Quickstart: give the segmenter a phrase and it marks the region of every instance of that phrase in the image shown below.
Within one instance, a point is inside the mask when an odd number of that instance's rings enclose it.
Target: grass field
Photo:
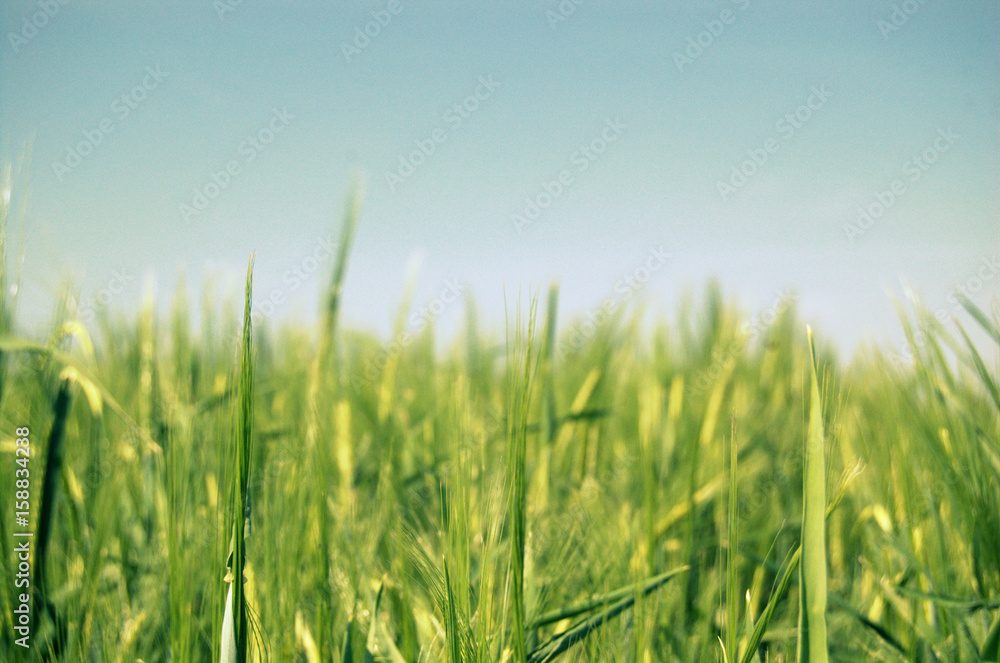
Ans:
[[[48,337],[24,338],[16,328],[12,270],[4,266],[0,310],[0,559],[0,659],[71,661],[513,661],[997,661],[1000,605],[1000,397],[997,373],[965,337],[914,304],[899,310],[915,360],[902,367],[874,349],[843,368],[832,346],[797,320],[793,301],[765,328],[747,333],[744,314],[713,286],[650,332],[637,314],[596,324],[572,343],[557,325],[558,289],[509,295],[507,329],[481,331],[470,301],[464,332],[450,350],[440,353],[431,325],[400,351],[386,352],[379,340],[341,325],[338,310],[358,204],[351,203],[317,329],[249,327],[252,275],[248,268],[246,305],[202,300],[198,334],[192,330],[192,304],[180,289],[168,317],[149,304],[134,317],[105,312],[89,330],[75,320],[69,296],[54,313]],[[31,569],[31,650],[18,647],[17,527],[12,504],[18,467],[30,469]],[[997,308],[987,315],[968,302],[964,324],[979,326],[1000,343]],[[20,427],[30,429],[30,463],[16,464]]]

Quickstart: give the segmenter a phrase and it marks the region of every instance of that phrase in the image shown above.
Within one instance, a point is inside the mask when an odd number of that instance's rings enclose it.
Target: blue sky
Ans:
[[[0,10],[0,157],[13,168],[14,227],[24,240],[22,320],[43,322],[66,279],[73,278],[84,305],[134,309],[152,282],[165,304],[182,264],[195,302],[205,279],[238,293],[248,253],[255,250],[257,305],[275,320],[311,320],[331,262],[324,247],[339,223],[353,172],[366,178],[364,205],[348,276],[344,311],[348,324],[388,336],[409,270],[418,266],[415,306],[429,306],[450,285],[473,295],[488,324],[502,325],[505,294],[559,280],[566,321],[628,292],[670,316],[683,292],[715,275],[750,314],[764,310],[787,288],[795,289],[802,316],[849,353],[862,338],[898,348],[904,340],[886,290],[901,295],[910,284],[935,311],[958,312],[948,295],[959,285],[985,307],[1000,293],[1000,125],[1000,19],[996,2],[636,2],[627,6],[594,0],[480,5],[466,2],[154,2],[10,0]],[[433,316],[447,329],[462,318],[462,305],[450,303]],[[646,266],[652,251],[670,254],[655,270]]]

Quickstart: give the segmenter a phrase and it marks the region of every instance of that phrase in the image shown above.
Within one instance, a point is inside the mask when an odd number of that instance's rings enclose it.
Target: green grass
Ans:
[[[245,663],[249,658],[250,605],[244,589],[244,572],[247,562],[246,540],[251,516],[250,481],[253,452],[253,409],[254,361],[251,317],[253,257],[251,255],[247,272],[243,329],[240,346],[237,382],[236,422],[230,456],[232,460],[232,485],[228,507],[227,520],[231,522],[232,539],[230,552],[226,563],[227,569],[226,579],[229,585],[220,643],[220,662],[225,663]]]
[[[50,335],[35,339],[20,332],[9,288],[0,302],[0,479],[5,506],[14,475],[12,432],[19,425],[32,430],[33,527],[46,544],[36,555],[36,648],[57,661],[217,661],[223,652],[223,628],[232,628],[235,660],[445,662],[640,661],[996,661],[1000,628],[1000,403],[997,371],[967,334],[974,325],[997,343],[998,313],[973,307],[953,332],[918,304],[899,311],[915,360],[901,367],[876,348],[843,365],[821,334],[809,335],[790,304],[753,344],[740,333],[745,314],[710,284],[698,307],[692,294],[676,315],[648,331],[635,314],[600,323],[586,338],[557,326],[558,288],[509,306],[508,329],[482,330],[470,301],[460,342],[441,353],[430,326],[397,352],[338,321],[351,237],[359,220],[359,197],[352,197],[341,227],[341,251],[320,305],[319,328],[251,326],[252,269],[243,292],[216,297],[211,283],[194,305],[180,289],[166,318],[148,304],[135,317],[106,311],[89,330],[78,324],[68,294],[53,313]],[[0,660],[21,660],[12,642],[14,586],[0,583]],[[0,577],[13,578],[12,512],[0,511]],[[191,328],[194,307],[201,309],[199,330]]]
[[[810,397],[808,431],[804,445],[803,507],[799,585],[798,658],[801,663],[828,663],[828,649],[826,622],[827,600],[826,509],[826,486],[825,441],[822,406],[812,332],[809,328],[808,337],[810,356]]]

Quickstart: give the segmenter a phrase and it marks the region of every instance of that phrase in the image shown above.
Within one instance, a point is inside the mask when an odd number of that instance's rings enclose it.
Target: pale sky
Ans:
[[[701,289],[711,275],[751,314],[762,312],[786,289],[795,289],[801,316],[849,354],[861,338],[898,348],[904,339],[887,290],[901,296],[910,284],[933,310],[958,313],[948,294],[959,286],[984,307],[1000,293],[1000,83],[1000,21],[996,2],[653,2],[549,1],[534,3],[408,2],[178,1],[6,0],[0,10],[0,159],[14,166],[11,231],[25,242],[21,319],[28,326],[46,321],[62,284],[72,277],[85,304],[133,310],[152,279],[164,308],[183,264],[194,303],[205,279],[238,294],[248,254],[256,250],[256,305],[274,320],[312,320],[331,264],[324,246],[339,225],[352,172],[363,172],[367,190],[345,289],[345,323],[387,337],[403,292],[408,265],[419,264],[416,307],[429,306],[449,287],[473,294],[486,325],[502,326],[505,295],[560,280],[564,321],[630,294],[671,317],[685,288]],[[462,304],[449,303],[434,318],[447,330],[463,319]]]

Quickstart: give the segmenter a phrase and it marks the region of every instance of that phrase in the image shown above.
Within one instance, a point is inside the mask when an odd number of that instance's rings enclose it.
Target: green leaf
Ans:
[[[956,292],[956,297],[963,307],[992,338],[996,342],[1000,345],[1000,329],[995,322],[990,321],[986,314],[973,303],[964,293]]]
[[[552,638],[533,650],[527,657],[528,663],[545,663],[554,659],[584,639],[591,633],[608,621],[630,608],[635,602],[638,595],[647,596],[672,578],[689,569],[685,566],[671,570],[647,580],[641,587],[633,586],[621,589],[577,607],[563,610],[561,616],[557,618],[550,614],[543,619],[546,624],[568,616],[591,611],[594,607],[609,606],[598,614],[574,625],[565,632]],[[615,603],[608,605],[609,600],[617,596],[625,596]],[[536,624],[544,621],[536,619]]]
[[[254,255],[250,256],[247,269],[243,330],[240,353],[238,397],[236,405],[236,416],[234,468],[235,474],[230,506],[232,526],[232,549],[227,563],[230,568],[230,585],[223,628],[223,660],[235,663],[245,663],[248,659],[248,636],[249,626],[247,601],[243,585],[243,574],[246,558],[245,542],[247,525],[249,517],[249,479],[252,455],[253,411],[253,358],[251,312],[252,300],[252,280]]]
[[[980,655],[984,662],[989,663],[1000,663],[1000,612],[994,619],[994,620],[986,639],[982,647]]]
[[[376,648],[378,620],[378,614],[379,610],[384,588],[384,581],[379,584],[379,588],[374,601],[368,633],[366,648],[364,654],[364,663],[373,663],[376,661],[374,651]]]
[[[804,451],[805,460],[803,482],[803,519],[801,539],[801,559],[799,581],[799,626],[797,656],[798,663],[827,663],[828,659],[826,626],[827,582],[825,527],[826,487],[823,419],[813,336],[811,327],[808,331],[811,369],[811,388],[808,430]]]
[[[738,448],[735,434],[736,428],[735,415],[732,421],[732,429],[730,443],[730,473],[728,523],[728,537],[726,591],[727,596],[726,605],[726,630],[725,653],[727,661],[733,661],[737,655],[738,627],[738,604],[739,598],[737,568],[738,536],[738,520],[739,516],[738,501],[737,471],[738,467]]]
[[[578,616],[608,606],[612,603],[634,595],[638,593],[645,594],[656,589],[667,581],[691,568],[687,565],[675,568],[652,577],[642,582],[623,587],[603,595],[595,596],[588,600],[578,604],[545,613],[531,622],[530,628],[535,629],[560,621]]]

